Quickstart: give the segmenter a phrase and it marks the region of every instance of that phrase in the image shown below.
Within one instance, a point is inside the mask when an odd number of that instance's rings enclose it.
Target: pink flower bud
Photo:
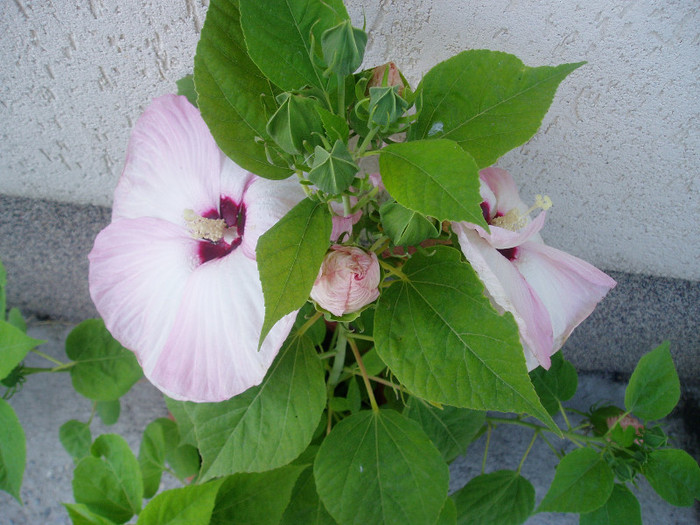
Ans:
[[[376,300],[379,296],[378,286],[380,281],[379,263],[375,254],[356,247],[333,245],[325,258],[310,294],[311,298],[322,308],[337,316],[357,311],[366,305]]]
[[[400,73],[396,65],[392,62],[388,62],[388,63],[374,68],[372,76],[368,84],[368,87],[379,87],[384,85],[389,86],[399,86],[398,94],[401,95],[405,86]],[[383,84],[384,74],[387,74],[387,83]]]
[[[606,419],[606,424],[609,429],[613,428],[618,422],[623,431],[627,429],[630,425],[635,428],[635,432],[637,436],[641,436],[644,429],[644,425],[636,418],[630,415],[625,415],[621,419],[619,415],[617,416],[613,416]],[[641,440],[635,439],[636,444],[641,444]]]

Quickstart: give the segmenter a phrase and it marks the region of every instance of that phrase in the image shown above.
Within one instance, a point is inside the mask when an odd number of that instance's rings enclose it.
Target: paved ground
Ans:
[[[23,508],[5,493],[0,493],[0,523],[60,525],[71,523],[60,502],[72,502],[72,460],[59,444],[58,431],[61,424],[70,419],[88,420],[90,413],[90,402],[73,392],[68,374],[49,374],[30,378],[23,390],[11,399],[27,435],[27,466],[22,490]],[[124,436],[136,453],[145,424],[166,414],[165,406],[159,393],[145,381],[140,381],[123,399],[121,417],[116,425],[107,428],[98,421],[93,423],[93,437],[100,433],[115,432]],[[636,494],[642,506],[644,523],[648,525],[691,525],[699,522],[700,509],[672,507],[659,498],[643,479]],[[497,429],[491,443],[487,471],[516,467],[531,438],[529,430]],[[604,400],[622,404],[624,385],[609,378],[590,374],[581,376],[580,389],[572,404],[584,410],[597,401]],[[535,485],[538,501],[542,499],[553,477],[554,454],[541,442],[529,455],[521,473]],[[482,439],[471,446],[467,454],[452,465],[452,490],[458,489],[479,472],[484,444]],[[48,322],[33,324],[30,330],[32,336],[50,341],[42,349],[52,355],[63,357],[63,341],[72,325]],[[684,412],[679,410],[669,425],[680,447],[697,447],[697,437],[687,430],[683,420]],[[527,525],[578,524],[578,515],[541,514],[530,518]],[[697,421],[697,396],[686,403],[685,418],[688,422]],[[164,483],[169,487],[176,486],[175,480],[165,478]],[[30,366],[39,364],[40,358],[31,357]],[[698,458],[698,448],[690,451]]]

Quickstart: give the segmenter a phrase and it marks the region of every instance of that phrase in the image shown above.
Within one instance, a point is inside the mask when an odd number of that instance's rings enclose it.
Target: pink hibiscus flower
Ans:
[[[543,211],[531,222],[527,215],[532,211],[521,200],[516,186],[510,174],[499,168],[487,168],[480,172],[481,181],[482,209],[491,233],[474,224],[465,222],[452,224],[463,253],[484,283],[489,298],[497,310],[511,312],[517,323],[529,371],[540,365],[547,369],[550,365],[550,357],[560,349],[574,328],[585,319],[616,282],[604,273],[582,260],[544,244],[539,234],[547,213]],[[537,208],[547,209],[551,203],[538,196]]]
[[[257,351],[264,314],[264,303],[255,255],[257,239],[305,196],[296,181],[269,181],[239,168],[220,151],[198,111],[183,97],[165,96],[155,100],[137,122],[130,139],[124,170],[115,192],[111,224],[98,235],[90,255],[89,291],[112,336],[135,353],[148,379],[163,392],[176,399],[203,402],[226,400],[261,382],[292,327],[296,313],[289,314],[276,324]]]

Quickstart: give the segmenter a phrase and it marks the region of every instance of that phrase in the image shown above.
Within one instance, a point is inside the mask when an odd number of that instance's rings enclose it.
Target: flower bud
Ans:
[[[405,85],[397,67],[393,62],[389,62],[381,66],[377,66],[373,70],[372,76],[369,81],[368,87],[373,87],[390,86],[388,87],[399,86],[398,94],[402,96]]]
[[[339,24],[327,30],[323,33],[321,41],[323,55],[330,71],[340,75],[347,75],[352,73],[359,67],[362,62],[367,41],[367,34],[363,31],[353,27],[348,19]]]
[[[292,95],[288,93],[283,93],[277,98],[280,106],[267,123],[266,130],[272,139],[287,153],[293,155],[303,154],[305,150],[304,145],[305,141],[312,148],[320,144],[322,140],[318,138],[324,131],[321,119],[316,109],[318,104],[313,99],[299,95]]]
[[[388,127],[399,119],[407,108],[408,104],[398,93],[399,89],[398,86],[386,86],[382,87],[370,87],[369,115],[370,121],[377,126]]]
[[[379,297],[380,270],[376,255],[372,252],[368,252],[356,247],[337,245],[333,245],[322,264],[310,295],[313,300],[322,308],[338,317],[359,310]]]

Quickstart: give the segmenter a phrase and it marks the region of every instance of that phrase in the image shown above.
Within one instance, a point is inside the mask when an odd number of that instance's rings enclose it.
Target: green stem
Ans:
[[[366,149],[369,145],[379,129],[378,127],[373,127],[369,132],[353,155],[355,159],[362,157]]]
[[[330,386],[335,386],[339,381],[339,379],[344,367],[347,343],[346,332],[339,323],[337,327],[336,355],[333,364],[329,377],[328,382]]]
[[[380,410],[377,403],[363,362],[358,348],[355,342],[351,339],[349,339],[348,342],[352,350],[361,372],[363,379],[368,395],[372,409],[376,413]]]
[[[567,430],[571,431],[572,427],[566,414],[563,406],[561,402],[559,400],[558,402],[560,411],[562,415],[567,426]]]
[[[380,265],[386,270],[390,273],[394,275],[404,281],[408,281],[409,280],[407,276],[397,268],[381,260],[379,260]]]
[[[489,448],[491,435],[493,427],[489,422],[488,424],[486,442],[482,461],[481,472],[482,476],[485,472],[485,469],[488,451]]]
[[[519,420],[519,419],[504,418],[488,416],[487,421],[498,424],[508,424],[521,426],[535,430],[553,433],[549,428],[544,426]],[[607,445],[608,441],[601,437],[586,436],[575,432],[567,431],[562,431],[560,435],[571,440],[575,443],[586,443]]]
[[[61,366],[65,364],[62,362],[48,355],[41,351],[35,349],[31,350],[36,354],[52,362],[57,365]]]
[[[367,336],[360,334],[352,333],[348,333],[347,336],[349,338],[368,341],[374,342],[374,338],[371,336]]]
[[[322,316],[322,312],[316,312],[312,317],[305,322],[297,332],[296,336],[301,336]]]
[[[347,121],[346,115],[345,108],[345,88],[344,75],[338,75],[338,115]]]
[[[342,195],[342,200],[344,216],[348,217],[352,215],[352,207],[350,203],[349,197],[346,193]]]
[[[404,392],[408,393],[408,391],[401,385],[392,382],[387,380],[380,377],[368,375],[367,378],[371,381],[382,384],[391,388]],[[356,370],[348,368],[344,369],[348,373],[358,376],[362,376],[361,371]]]
[[[523,465],[535,442],[540,432],[541,431],[537,430],[534,433],[530,443],[519,464],[517,469],[517,473],[519,474]]]

